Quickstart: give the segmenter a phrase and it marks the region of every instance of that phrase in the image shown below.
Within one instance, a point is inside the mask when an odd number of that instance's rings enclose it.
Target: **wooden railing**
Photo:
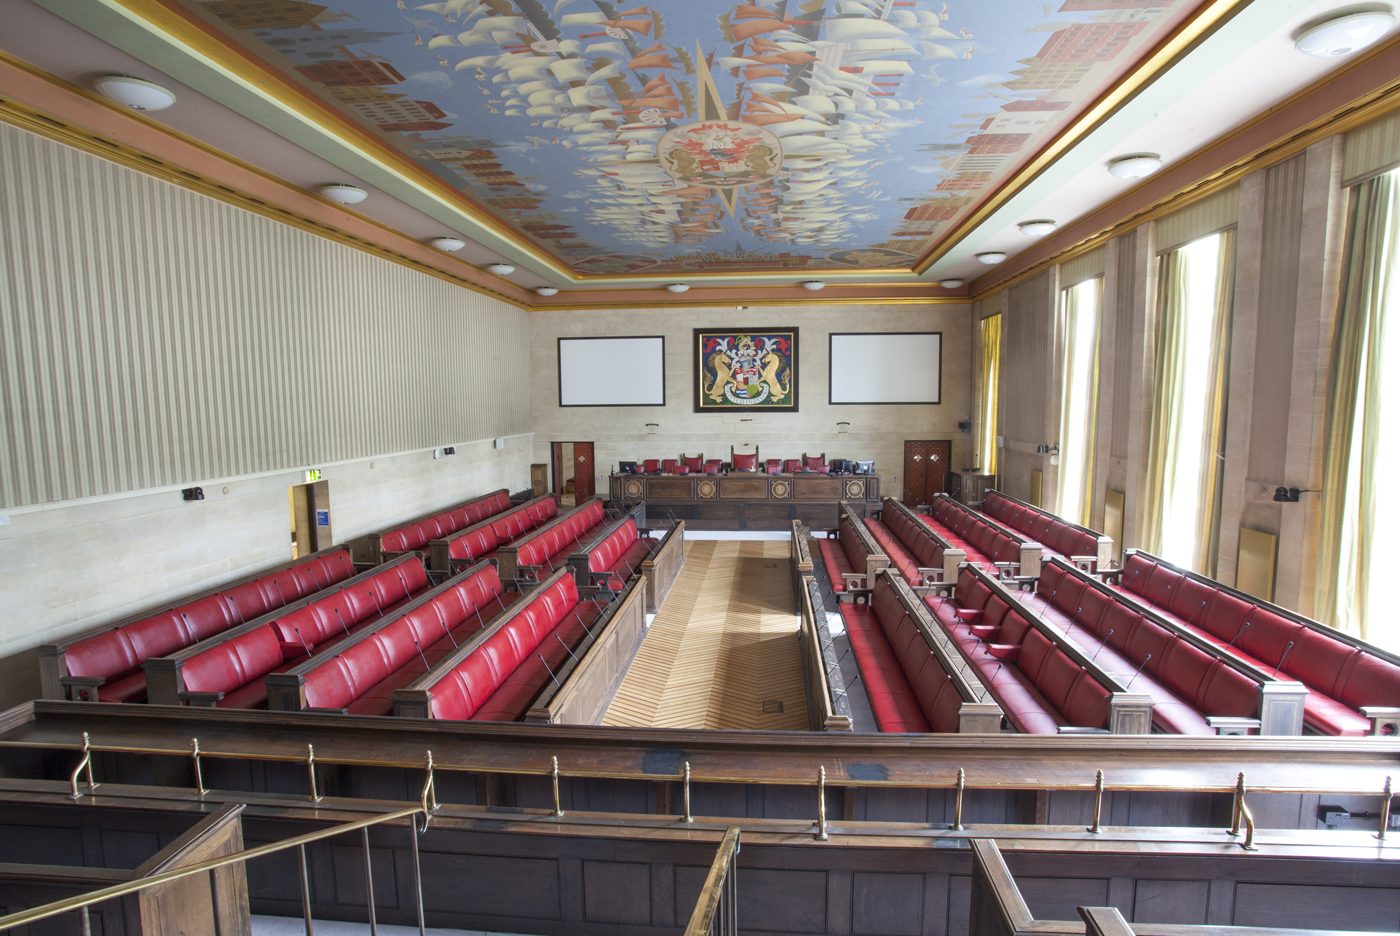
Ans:
[[[656,613],[677,577],[685,561],[685,523],[681,520],[674,520],[672,528],[661,539],[660,544],[647,559],[641,562],[642,575],[646,580],[646,613]]]
[[[738,920],[737,883],[735,859],[740,849],[740,828],[728,827],[710,868],[696,904],[685,930],[684,936],[739,936]]]
[[[801,575],[798,598],[801,609],[799,641],[810,729],[814,731],[853,731],[851,711],[844,679],[827,624],[818,584],[811,575]]]

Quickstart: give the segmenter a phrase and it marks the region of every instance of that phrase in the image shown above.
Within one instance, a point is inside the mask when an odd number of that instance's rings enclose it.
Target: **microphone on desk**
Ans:
[[[541,654],[537,652],[537,657],[545,667],[551,678],[557,687],[561,686],[561,685],[555,676],[552,670]]]
[[[1125,689],[1129,689],[1146,664],[1152,658],[1152,654],[1148,653],[1142,663],[1138,668],[1133,677],[1125,687]]]
[[[1244,632],[1251,624],[1253,622],[1246,620],[1241,627],[1235,636],[1230,642],[1225,649],[1228,650],[1232,648],[1235,643]]]
[[[341,615],[338,607],[334,607],[333,610],[342,625],[347,637],[350,636],[349,630]]]
[[[1275,676],[1276,678],[1283,664],[1294,645],[1294,641],[1289,641],[1280,659],[1275,671]]]
[[[1115,630],[1111,628],[1101,644],[1100,648],[1095,653],[1092,661],[1096,662],[1097,657],[1108,643],[1109,639]]]
[[[280,586],[276,578],[270,576],[270,578],[278,592],[279,598],[282,602],[282,606],[285,607],[287,603],[281,591]]]
[[[305,651],[309,658],[312,654],[309,646],[301,635],[298,627],[294,625],[293,628],[294,632],[302,644]]]
[[[416,648],[425,667],[425,672],[431,668],[427,661],[420,644],[415,636],[412,640]]]

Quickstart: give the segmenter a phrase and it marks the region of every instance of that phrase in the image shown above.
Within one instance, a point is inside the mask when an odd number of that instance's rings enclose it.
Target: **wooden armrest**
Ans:
[[[1252,731],[1257,733],[1261,725],[1260,719],[1236,717],[1214,716],[1207,716],[1206,720],[1209,726],[1220,736],[1239,736],[1248,735]]]
[[[1372,724],[1371,735],[1393,737],[1400,733],[1400,707],[1370,706],[1363,706],[1360,710],[1365,717],[1371,720]]]
[[[310,707],[302,710],[302,711],[325,713],[348,714],[348,708],[320,707]]]
[[[839,527],[834,529],[827,529],[824,531],[828,539],[835,539],[839,538]]]
[[[1102,569],[1096,569],[1095,574],[1106,583],[1110,583],[1109,579],[1118,579],[1120,582],[1124,571],[1121,566],[1116,568]]]
[[[193,707],[215,707],[217,702],[225,698],[225,693],[221,691],[187,691],[179,692],[179,698],[184,702]]]
[[[997,562],[995,564],[998,570],[1000,580],[1011,580],[1016,578],[1016,574],[1020,568],[1020,564],[1015,562]]]
[[[920,567],[916,569],[921,578],[926,585],[943,583],[944,579],[943,577],[944,571],[942,568],[928,568]]]
[[[1057,730],[1057,734],[1110,734],[1109,730],[1104,728],[1098,728],[1075,726],[1058,726]]]
[[[853,573],[841,573],[847,590],[871,590],[867,582],[868,577],[866,573]]]
[[[1068,558],[1071,563],[1082,570],[1091,573],[1095,572],[1097,565],[1098,557],[1094,555],[1073,555]]]
[[[82,677],[66,675],[60,678],[60,684],[70,688],[70,698],[75,701],[98,701],[97,689],[106,683],[105,677]]]

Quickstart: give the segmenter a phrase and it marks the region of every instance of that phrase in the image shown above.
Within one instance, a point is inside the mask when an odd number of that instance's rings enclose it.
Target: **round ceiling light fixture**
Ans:
[[[1018,225],[1019,232],[1030,237],[1043,237],[1057,228],[1057,222],[1049,219],[1037,219],[1023,222]]]
[[[146,111],[155,111],[167,108],[175,103],[176,97],[172,92],[150,81],[126,75],[110,75],[100,77],[94,80],[94,85],[100,93],[112,100],[135,110]]]
[[[813,280],[811,281],[805,281],[801,283],[802,287],[808,290],[814,291],[823,289],[826,284],[822,281]]]
[[[508,275],[514,272],[516,268],[511,264],[503,262],[497,262],[489,264],[484,268],[494,274],[502,276]]]
[[[965,280],[957,278],[949,278],[938,281],[940,286],[946,289],[956,289],[964,285]]]
[[[1295,42],[1295,48],[1302,53],[1319,58],[1329,58],[1348,54],[1374,44],[1394,26],[1395,19],[1391,14],[1379,11],[1353,13],[1323,22],[1304,31]]]
[[[555,295],[559,292],[558,288],[550,286],[537,287],[534,291],[539,295],[544,296],[551,296]]]
[[[997,251],[989,251],[976,254],[976,259],[984,264],[991,265],[995,265],[1004,261],[1008,256],[1005,252]]]
[[[320,186],[319,193],[330,200],[342,205],[352,205],[364,201],[369,193],[359,187],[345,183],[331,183]]]
[[[448,252],[454,252],[462,249],[466,246],[466,242],[460,238],[453,236],[441,236],[433,238],[429,241],[430,245],[440,250]]]
[[[1159,155],[1151,153],[1139,153],[1111,159],[1108,165],[1108,171],[1116,177],[1127,180],[1134,180],[1146,177],[1159,169],[1163,163]]]
[[[691,287],[687,284],[681,283],[674,283],[666,286],[665,288],[670,292],[678,294],[686,292]]]

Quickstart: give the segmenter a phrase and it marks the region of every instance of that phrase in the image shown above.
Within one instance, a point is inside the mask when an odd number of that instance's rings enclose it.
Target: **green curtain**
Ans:
[[[982,399],[981,423],[978,449],[979,461],[982,473],[995,476],[998,467],[997,462],[996,438],[998,430],[997,418],[999,398],[999,384],[1001,345],[1002,316],[998,314],[981,319],[982,359],[981,363]]]
[[[1350,200],[1341,294],[1334,331],[1327,395],[1323,491],[1316,592],[1316,614],[1320,620],[1371,641],[1383,636],[1367,626],[1367,598],[1370,568],[1379,543],[1374,518],[1380,493],[1374,457],[1381,429],[1380,391],[1385,318],[1383,314],[1396,262],[1397,188],[1393,174],[1386,174],[1354,186]]]

